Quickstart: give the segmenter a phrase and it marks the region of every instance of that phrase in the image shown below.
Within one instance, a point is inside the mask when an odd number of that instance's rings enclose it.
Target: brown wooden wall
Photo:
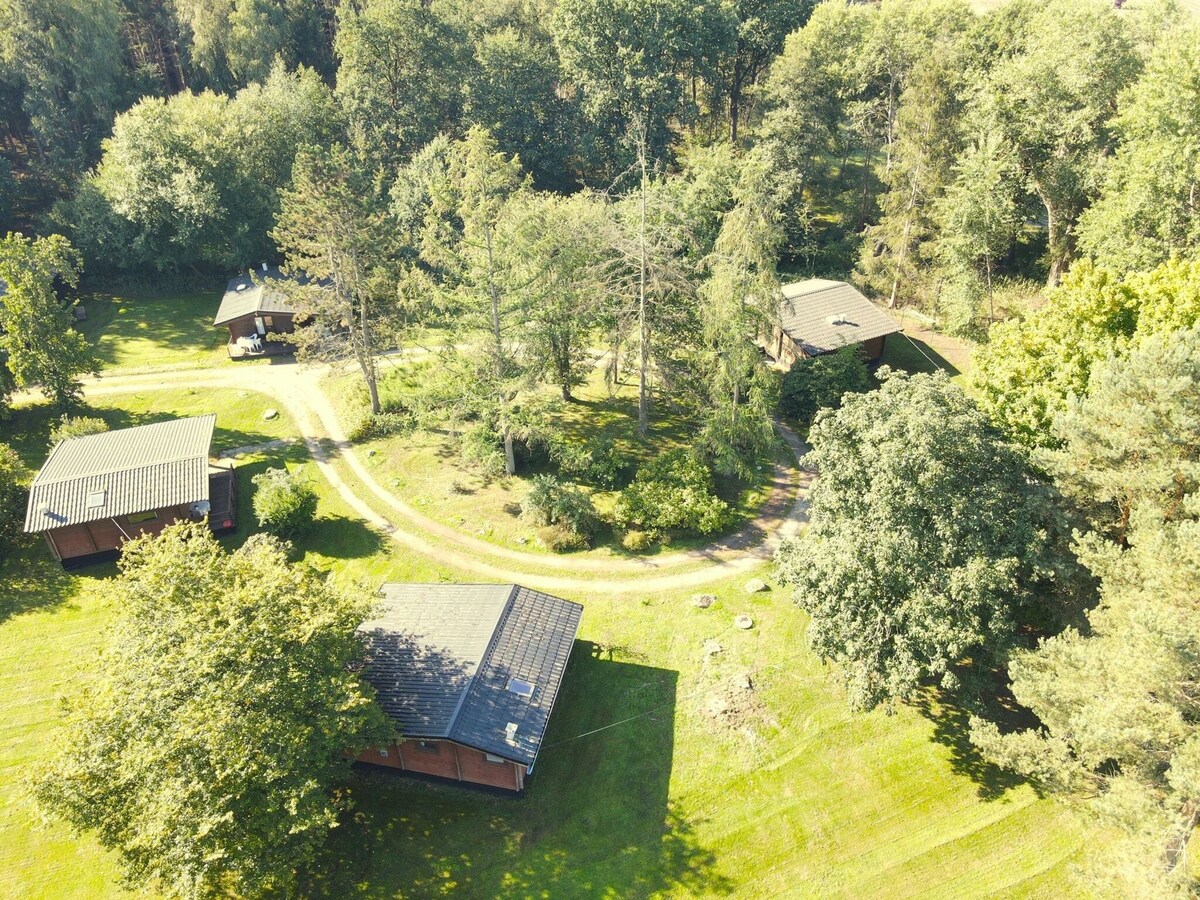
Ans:
[[[408,740],[382,748],[366,750],[358,756],[358,761],[452,780],[461,781],[516,791],[522,790],[524,786],[525,766],[508,761],[490,762],[482,751],[446,740],[423,741]],[[421,745],[427,745],[429,749],[423,749]]]
[[[186,518],[188,514],[188,506],[174,506],[156,510],[157,519],[136,523],[130,522],[129,516],[102,519],[91,522],[54,529],[46,532],[46,539],[57,560],[64,560],[119,549],[126,539],[136,537],[144,533],[158,534],[168,525]]]
[[[292,313],[277,313],[262,316],[267,333],[287,334],[294,332],[295,328]],[[227,323],[230,334],[230,342],[236,341],[237,337],[244,337],[257,334],[257,330],[254,315],[249,315],[231,321]],[[265,321],[270,318],[270,322]]]

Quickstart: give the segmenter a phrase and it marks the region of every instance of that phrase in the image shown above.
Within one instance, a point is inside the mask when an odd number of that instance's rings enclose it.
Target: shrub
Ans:
[[[355,421],[348,429],[347,436],[350,441],[355,443],[376,438],[386,437],[411,431],[414,425],[412,416],[406,413],[384,411],[374,415],[368,411]]]
[[[591,440],[582,445],[571,443],[558,436],[551,444],[550,455],[562,473],[603,489],[612,490],[627,482],[629,475],[629,464],[610,438]]]
[[[0,564],[4,561],[11,549],[22,541],[22,525],[26,503],[27,492],[24,483],[24,471],[19,456],[7,445],[0,442]]]
[[[653,531],[672,531],[708,534],[721,529],[730,519],[730,508],[715,495],[712,473],[689,451],[681,449],[663,454],[639,470],[633,481],[618,497],[615,507],[615,518],[618,524]]]
[[[621,542],[624,549],[633,552],[640,552],[649,548],[654,543],[654,535],[649,532],[637,529],[629,529],[622,537]]]
[[[487,477],[499,477],[505,473],[505,462],[504,451],[494,430],[483,423],[476,423],[465,431],[460,440],[460,451],[463,462],[476,468]]]
[[[308,479],[298,473],[292,473],[282,468],[273,468],[255,476],[252,480],[255,486],[253,507],[259,526],[280,537],[287,538],[299,533],[309,527],[314,519],[318,500],[316,490]]]
[[[63,415],[58,423],[51,428],[50,435],[50,446],[53,447],[61,441],[66,439],[102,433],[109,431],[109,425],[101,418],[80,416],[74,417]]]
[[[574,485],[562,483],[554,475],[540,475],[533,478],[531,490],[522,502],[522,517],[533,524],[568,530],[580,537],[585,547],[599,526],[599,519],[591,499]]]
[[[562,552],[585,549],[589,546],[587,537],[562,524],[556,524],[539,529],[539,536],[545,546],[553,552]]]
[[[845,393],[865,393],[873,387],[873,381],[867,368],[855,348],[849,347],[832,354],[797,360],[782,380],[779,408],[783,414],[798,421],[805,426],[810,426],[820,410],[828,408],[839,408]]]

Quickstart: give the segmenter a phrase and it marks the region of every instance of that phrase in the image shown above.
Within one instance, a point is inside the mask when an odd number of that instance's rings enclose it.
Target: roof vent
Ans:
[[[266,272],[268,268],[268,266],[266,262],[262,262],[261,265],[261,271]]]
[[[534,684],[517,678],[510,678],[507,684],[507,690],[526,699],[531,698],[534,692]]]
[[[88,493],[86,499],[86,509],[98,509],[103,507],[106,502],[106,490],[97,490]]]
[[[247,285],[244,283],[239,283],[236,288],[236,292],[240,292],[246,289]]]
[[[516,746],[517,742],[517,733],[518,727],[517,723],[510,722],[506,724],[505,733],[505,737],[506,743]]]
[[[834,326],[850,325],[854,324],[850,318],[844,313],[837,313],[826,318],[827,324]]]

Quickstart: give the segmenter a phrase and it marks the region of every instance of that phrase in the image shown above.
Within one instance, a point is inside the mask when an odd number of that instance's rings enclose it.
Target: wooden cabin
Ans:
[[[209,414],[66,439],[56,444],[31,485],[24,531],[42,534],[56,559],[67,569],[116,558],[124,542],[145,533],[157,534],[168,525],[185,519],[206,520],[216,533],[225,533],[235,528],[236,482],[232,468],[219,468],[208,461],[216,415]]]
[[[277,268],[263,263],[260,270],[231,279],[223,296],[213,326],[227,326],[229,333],[227,348],[230,358],[237,359],[294,353],[294,346],[287,341],[271,340],[269,336],[293,334],[296,326],[294,309],[286,295],[276,285],[287,277]]]
[[[357,761],[413,774],[520,792],[533,769],[568,662],[583,611],[580,605],[513,584],[384,584],[378,616],[359,627],[368,651],[367,677],[376,690],[377,701],[393,721],[401,738],[389,745],[363,751]]]
[[[782,286],[779,320],[769,335],[760,336],[759,344],[778,368],[788,369],[799,359],[834,352],[848,346],[856,346],[867,361],[878,361],[882,356],[887,336],[900,332],[901,328],[891,317],[848,283],[822,279],[811,279]]]

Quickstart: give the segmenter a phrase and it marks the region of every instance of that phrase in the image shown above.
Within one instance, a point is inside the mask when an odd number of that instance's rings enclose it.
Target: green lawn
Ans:
[[[531,488],[530,475],[554,469],[543,462],[521,467],[514,478],[487,478],[461,460],[456,435],[445,429],[431,430],[367,441],[358,446],[359,455],[376,480],[427,516],[501,546],[537,552],[546,550],[538,540],[538,529],[520,520],[520,503]],[[661,452],[691,446],[695,438],[696,422],[665,404],[654,410],[650,439],[644,442],[636,437],[637,408],[635,384],[621,384],[610,394],[598,369],[587,383],[576,388],[574,401],[559,404],[553,416],[555,425],[568,440],[582,444],[590,440],[611,440],[632,470]],[[737,513],[727,532],[733,532],[758,514],[770,492],[773,469],[764,463],[750,482],[717,478],[717,492]],[[435,374],[437,361],[423,361],[400,368],[385,368],[381,392],[384,402],[402,402]],[[327,389],[344,400],[338,405],[347,423],[366,407],[356,374],[327,382]],[[576,551],[601,558],[624,553],[612,528],[598,534],[593,551]],[[706,545],[720,535],[680,537],[651,549],[676,551]],[[611,512],[617,493],[580,486],[590,494],[601,516]],[[786,465],[793,461],[788,449],[780,443],[777,458]]]
[[[78,326],[94,347],[104,371],[113,373],[137,369],[165,369],[214,365],[228,358],[225,346],[228,339],[228,330],[211,326],[222,295],[222,286],[214,285],[212,289],[193,293],[132,297],[98,293],[86,295],[80,299],[87,312],[87,319]]]

